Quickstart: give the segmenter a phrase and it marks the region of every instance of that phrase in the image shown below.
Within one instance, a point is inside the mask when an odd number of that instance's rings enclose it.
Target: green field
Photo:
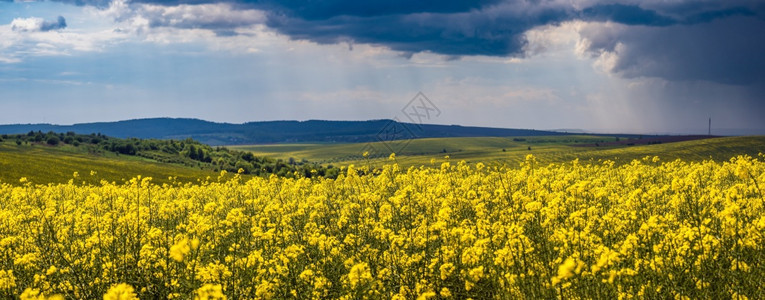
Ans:
[[[0,183],[18,183],[21,177],[25,177],[33,183],[64,183],[73,178],[74,172],[79,172],[78,182],[83,181],[91,183],[97,183],[101,180],[113,181],[119,183],[138,175],[152,177],[154,182],[161,183],[170,183],[169,177],[175,177],[178,182],[195,182],[199,180],[204,180],[209,176],[215,179],[220,174],[207,170],[201,170],[190,167],[172,164],[155,162],[139,157],[124,155],[117,155],[109,152],[94,154],[85,152],[80,148],[72,146],[59,146],[55,147],[42,144],[17,145],[8,141],[0,143]],[[92,171],[96,172],[94,176],[90,176]]]
[[[517,164],[524,160],[526,154],[532,154],[543,164],[569,162],[578,158],[582,161],[613,160],[620,164],[648,156],[658,155],[664,161],[678,159],[697,161],[709,159],[720,161],[742,154],[753,156],[765,151],[765,136],[714,138],[682,142],[637,146],[581,147],[576,144],[590,144],[614,141],[616,137],[590,136],[539,136],[518,138],[508,137],[438,138],[409,140],[396,156],[396,162],[403,166],[430,165],[432,158],[441,163],[447,154],[452,161]],[[25,177],[33,183],[62,183],[73,179],[73,172],[79,172],[78,180],[96,184],[101,180],[122,182],[138,175],[153,177],[157,183],[170,183],[170,177],[179,182],[195,182],[209,178],[216,179],[219,173],[183,165],[159,162],[137,156],[121,155],[109,152],[89,153],[84,148],[67,145],[54,147],[43,144],[28,144],[18,145],[8,140],[0,143],[0,182],[18,184],[20,178]],[[351,164],[361,165],[370,164],[377,166],[388,162],[389,151],[384,143],[354,144],[294,144],[229,146],[235,150],[250,151],[257,155],[287,160],[291,158],[297,161],[307,160],[325,165],[345,166]],[[366,149],[371,152],[369,160],[363,158],[362,154]],[[95,170],[95,176],[90,175]]]
[[[505,137],[438,138],[409,140],[405,146],[397,148],[404,149],[395,155],[398,163],[405,166],[422,165],[429,165],[432,158],[441,162],[446,154],[454,161],[464,160],[468,162],[496,162],[512,164],[521,162],[527,154],[533,154],[540,163],[557,163],[568,162],[578,158],[582,161],[613,160],[620,164],[647,156],[659,156],[663,160],[682,159],[692,161],[699,161],[709,159],[720,161],[742,154],[753,156],[765,151],[765,136],[733,137],[722,137],[680,142],[636,146],[582,147],[576,144],[590,144],[615,141],[617,137],[591,136],[538,136],[521,138]],[[256,154],[275,158],[300,160],[304,159],[325,164],[343,165],[354,164],[367,164],[362,155],[364,151],[372,149],[370,163],[380,163],[386,161],[390,151],[382,142],[364,144],[290,144],[229,146],[233,149],[252,152]]]

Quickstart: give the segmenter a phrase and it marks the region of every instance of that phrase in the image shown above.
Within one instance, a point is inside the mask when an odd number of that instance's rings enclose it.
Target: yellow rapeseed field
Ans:
[[[760,157],[739,156],[726,162],[663,162],[654,156],[619,166],[609,162],[539,165],[531,155],[518,167],[442,162],[440,166],[401,169],[395,162],[377,169],[349,166],[338,179],[280,177],[222,180],[196,184],[153,184],[150,178],[136,178],[127,183],[84,184],[77,173],[69,184],[42,185],[26,182],[0,184],[0,298],[153,299],[308,299],[467,299],[643,298],[658,299],[756,299],[765,296],[765,164]]]

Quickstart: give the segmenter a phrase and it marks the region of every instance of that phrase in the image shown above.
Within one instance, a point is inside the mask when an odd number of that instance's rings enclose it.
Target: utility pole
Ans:
[[[711,117],[709,117],[708,130],[708,136],[711,136]]]

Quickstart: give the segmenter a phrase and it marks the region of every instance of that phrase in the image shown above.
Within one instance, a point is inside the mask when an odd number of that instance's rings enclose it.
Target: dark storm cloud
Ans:
[[[657,11],[664,15],[670,16],[679,19],[684,19],[696,17],[700,17],[699,20],[704,20],[708,21],[719,17],[727,15],[750,14],[754,13],[762,17],[765,12],[765,2],[760,1],[742,0],[728,0],[724,1],[655,1],[633,2],[646,9]]]
[[[240,8],[253,8],[265,11],[267,26],[294,39],[308,40],[322,44],[335,43],[364,43],[384,46],[408,55],[419,52],[431,52],[451,56],[474,55],[505,56],[522,54],[525,43],[524,32],[538,25],[556,24],[561,21],[571,19],[571,9],[536,1],[521,1],[503,2],[499,0],[485,0],[473,1],[457,0],[437,1],[381,0],[359,1],[338,0],[322,1],[301,0],[283,1],[262,0],[248,1],[225,0],[221,1],[193,0],[189,1],[135,0],[130,3],[172,6],[184,4],[230,3]],[[220,32],[234,32],[229,30],[246,24],[235,22],[200,22],[184,20],[169,22],[164,14],[154,15],[147,11],[145,16],[153,27],[205,28]],[[105,0],[62,0],[77,5],[109,6]]]
[[[459,13],[481,8],[502,2],[499,0],[479,0],[475,1],[453,0],[425,0],[421,1],[399,0],[379,1],[381,0],[361,1],[335,0],[323,1],[301,0],[291,0],[289,1],[245,1],[241,3],[249,3],[305,20],[324,20],[339,16],[373,17],[389,15],[400,15],[424,13]]]
[[[582,37],[590,42],[586,50],[596,56],[608,51],[615,58],[610,71],[625,77],[649,76],[673,80],[704,80],[730,84],[751,84],[765,77],[765,2],[745,0],[713,1],[591,1],[583,7],[575,7],[570,1],[536,0],[425,1],[391,0],[350,1],[346,0],[315,1],[311,0],[168,0],[133,0],[133,4],[151,4],[169,7],[184,4],[228,3],[236,8],[257,9],[264,12],[263,18],[222,18],[185,17],[193,14],[180,14],[183,18],[170,18],[164,13],[152,15],[150,11],[143,11],[153,27],[205,28],[213,30],[221,36],[236,34],[237,27],[255,23],[264,23],[273,30],[297,40],[307,40],[322,44],[343,43],[360,43],[384,46],[410,57],[413,53],[428,52],[454,57],[476,55],[499,56],[525,56],[526,31],[538,26],[559,24],[566,21],[581,20],[595,25],[581,32]],[[69,3],[107,7],[109,0],[62,0]],[[606,23],[624,24],[616,31],[607,28]]]
[[[653,77],[674,81],[706,81],[751,87],[759,92],[765,90],[765,42],[765,2],[741,0],[726,1],[642,2],[640,6],[616,4],[596,5],[582,10],[582,19],[594,21],[609,21],[629,26],[611,26],[596,23],[587,25],[580,32],[581,37],[587,41],[587,50],[595,56],[610,54],[609,71],[626,78]]]
[[[497,6],[485,9],[459,13],[423,13],[400,15],[389,15],[370,17],[348,16],[342,15],[323,20],[308,20],[282,15],[270,14],[266,25],[295,39],[311,40],[320,43],[333,43],[344,42],[376,44],[386,46],[394,50],[410,53],[426,51],[448,55],[481,55],[500,56],[520,54],[526,42],[523,35],[527,30],[539,25],[554,23],[566,17],[567,13],[559,9]]]
[[[666,4],[662,2],[639,1],[629,4],[599,3],[577,10],[560,2],[542,1],[468,2],[462,5],[454,2],[445,8],[434,5],[397,5],[397,10],[374,9],[384,2],[374,1],[363,2],[368,6],[366,10],[358,6],[358,1],[333,1],[326,7],[317,7],[313,1],[289,1],[278,4],[270,2],[267,25],[271,28],[294,39],[308,40],[320,43],[334,43],[345,42],[383,45],[395,50],[410,54],[424,51],[451,56],[476,55],[501,56],[523,56],[526,41],[524,33],[531,28],[574,20],[597,22],[611,22],[628,25],[637,32],[644,31],[644,27],[659,27],[655,31],[667,40],[664,45],[652,45],[660,41],[629,34],[632,29],[625,31],[635,45],[646,55],[637,60],[628,57],[623,60],[624,66],[646,60],[651,61],[651,56],[656,55],[655,61],[670,69],[673,64],[661,50],[666,50],[677,56],[683,57],[668,45],[676,45],[688,55],[682,60],[692,64],[698,62],[687,57],[710,60],[703,65],[711,64],[715,67],[692,67],[710,71],[689,75],[714,79],[713,71],[727,62],[703,55],[714,51],[700,48],[707,43],[703,39],[691,41],[681,36],[668,37],[687,29],[676,29],[698,24],[700,28],[710,28],[717,36],[710,36],[709,40],[735,39],[734,43],[726,49],[732,52],[752,52],[745,49],[738,51],[734,47],[747,47],[745,42],[735,37],[746,35],[758,45],[765,35],[757,36],[758,27],[745,27],[729,28],[727,24],[714,21],[743,17],[765,20],[765,6],[748,1],[710,2],[689,1]],[[611,43],[615,44],[621,40],[621,36],[615,36]],[[673,72],[647,72],[659,76]],[[726,36],[730,30],[735,30],[734,36]],[[740,81],[741,74],[729,81]],[[631,76],[640,76],[636,70]],[[678,72],[687,68],[681,67]]]
[[[596,56],[608,51],[615,56],[609,71],[630,78],[643,76],[663,78],[672,81],[687,80],[701,80],[740,85],[753,85],[765,81],[765,36],[765,21],[754,17],[738,16],[695,25],[680,25],[661,28],[647,27],[625,27],[617,29],[593,25],[587,27],[579,33],[589,42],[588,51]]]
[[[522,1],[499,2],[495,1],[425,1],[421,2],[396,0],[401,5],[391,5],[389,1],[366,1],[361,5],[353,1],[332,1],[337,10],[316,9],[319,13],[311,12],[312,1],[296,1],[281,5],[270,11],[267,26],[294,39],[302,39],[322,43],[348,42],[381,45],[408,55],[420,52],[429,52],[451,56],[477,55],[498,56],[522,56],[525,43],[524,32],[539,25],[555,24],[571,18],[572,12],[570,8],[550,4]]]
[[[690,15],[684,19],[684,24],[696,24],[709,22],[714,20],[719,19],[736,16],[748,16],[753,17],[757,16],[757,12],[753,10],[743,7],[736,7],[732,8],[718,10],[708,11]]]
[[[429,12],[434,13],[449,13],[462,12],[501,2],[501,0],[478,0],[474,1],[456,0],[425,0],[421,1],[401,0],[379,1],[381,0],[359,1],[337,0],[314,1],[310,0],[286,0],[282,1],[270,0],[135,0],[131,3],[143,3],[170,6],[185,4],[201,4],[227,2],[240,4],[244,6],[257,7],[266,10],[289,14],[293,16],[308,20],[325,19],[340,15],[368,17],[395,14],[405,14]],[[81,6],[87,5],[101,7],[107,7],[112,0],[59,0],[63,2]],[[11,0],[0,0],[1,1],[13,1]]]
[[[41,24],[40,31],[48,31],[62,29],[66,28],[67,26],[65,18],[62,16],[58,16],[56,20],[57,21],[45,21]]]
[[[590,21],[611,21],[628,25],[666,26],[676,24],[678,20],[665,16],[661,15],[655,11],[644,9],[636,5],[610,4],[596,5],[581,10],[582,19]]]

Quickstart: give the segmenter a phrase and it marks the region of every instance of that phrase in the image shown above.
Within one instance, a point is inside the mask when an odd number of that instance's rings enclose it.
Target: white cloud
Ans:
[[[292,40],[287,36],[275,32],[264,24],[266,19],[264,11],[235,7],[229,3],[167,6],[137,3],[123,0],[114,0],[105,9],[88,6],[80,8],[80,13],[68,17],[78,23],[63,30],[40,31],[47,21],[40,18],[20,18],[7,25],[0,25],[0,63],[17,63],[30,56],[75,55],[82,52],[104,51],[116,45],[127,42],[146,43],[165,45],[185,45],[200,46],[210,51],[222,51],[245,55],[318,56],[325,60],[345,64],[349,62],[370,64],[379,67],[391,66],[390,60],[402,62],[399,54],[385,47],[365,44],[351,45],[330,44],[323,45],[303,40]],[[441,55],[419,53],[404,65],[431,66],[443,66],[448,59]],[[85,26],[81,20],[87,20]]]
[[[210,4],[188,5],[184,4],[176,6],[140,5],[138,9],[139,13],[150,21],[150,26],[160,26],[184,28],[229,29],[239,27],[246,27],[255,24],[262,24],[265,20],[265,15],[262,11],[250,9],[234,9],[231,4],[225,3],[217,3],[215,4]]]
[[[524,48],[525,56],[543,55],[558,52],[566,52],[571,51],[571,46],[576,44],[580,38],[577,29],[584,22],[578,21],[572,21],[556,25],[548,25],[536,27],[529,30],[524,34],[528,42]]]
[[[25,56],[51,56],[70,55],[80,52],[87,52],[100,51],[112,44],[125,39],[126,35],[110,30],[78,31],[64,30],[60,31],[56,30],[45,31],[33,30],[27,30],[40,24],[36,21],[27,19],[23,21],[14,20],[10,25],[0,25],[0,61],[8,63],[21,62]]]
[[[191,5],[185,4],[170,6],[137,3],[121,0],[114,0],[106,9],[99,9],[90,7],[86,8],[91,14],[111,19],[124,31],[128,31],[140,34],[148,33],[154,28],[206,29],[216,31],[233,31],[239,28],[245,28],[265,23],[265,13],[259,10],[234,8],[230,3],[216,3]]]
[[[118,44],[130,41],[164,44],[179,43],[198,43],[206,45],[213,50],[224,50],[245,53],[256,53],[269,42],[277,38],[261,24],[264,20],[263,12],[255,10],[239,10],[226,3],[214,4],[167,6],[132,4],[126,1],[119,0],[112,2],[107,9],[84,7],[74,19],[87,19],[92,22],[87,25],[63,30],[54,30],[66,28],[66,21],[61,17],[56,21],[49,21],[36,17],[14,19],[10,24],[0,25],[0,63],[19,63],[29,56],[49,56],[72,55],[82,52],[102,51]]]
[[[21,62],[21,59],[14,57],[5,56],[1,54],[0,55],[0,62],[5,63],[17,63]]]
[[[64,17],[60,16],[54,21],[45,21],[44,19],[32,17],[33,18],[16,18],[10,23],[12,31],[23,32],[47,31],[64,29],[67,25]]]
[[[12,21],[10,25],[11,26],[11,30],[16,31],[26,32],[39,31],[43,24],[44,20],[41,18],[17,18]]]

